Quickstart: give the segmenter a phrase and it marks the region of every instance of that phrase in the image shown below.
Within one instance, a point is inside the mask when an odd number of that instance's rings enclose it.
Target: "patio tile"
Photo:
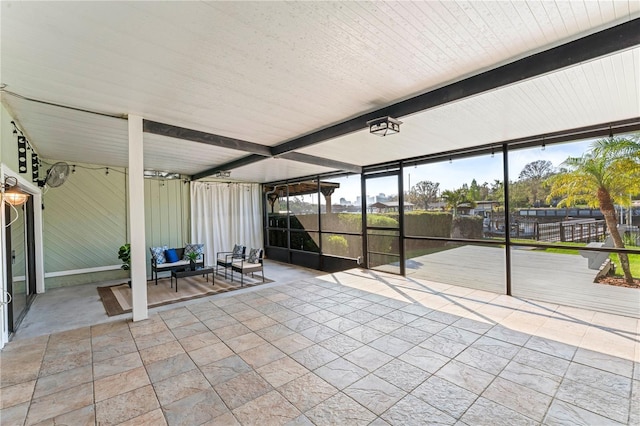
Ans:
[[[0,419],[2,419],[3,423],[10,425],[24,425],[30,405],[28,401],[24,403],[1,409],[0,410]]]
[[[0,409],[4,409],[18,405],[31,400],[36,383],[35,379],[27,382],[5,387],[0,390]]]
[[[170,330],[164,330],[159,332],[144,335],[134,339],[137,346],[139,350],[149,348],[158,345],[170,342],[176,340],[176,338]]]
[[[225,341],[227,346],[237,353],[259,346],[267,342],[258,335],[252,332],[233,338]]]
[[[179,307],[181,308],[176,308],[164,311],[162,311],[158,312],[158,315],[165,321],[187,315],[192,315],[191,311],[190,311],[185,307]]]
[[[451,360],[446,357],[424,348],[416,346],[398,357],[401,360],[430,373],[434,373]]]
[[[77,386],[83,384],[93,382],[93,371],[91,366],[87,365],[55,374],[39,378],[36,384],[33,398],[38,398]]]
[[[544,370],[557,376],[564,376],[570,364],[570,362],[564,359],[549,355],[529,349],[523,347],[513,359],[513,361],[535,368],[542,366],[544,366]]]
[[[520,347],[507,342],[489,337],[485,335],[481,337],[473,343],[470,347],[476,348],[495,355],[508,359],[512,359],[519,351]]]
[[[221,342],[219,338],[212,332],[207,329],[206,328],[205,332],[179,338],[179,344],[183,347],[185,351],[189,352],[217,343]]]
[[[319,345],[314,345],[292,354],[290,356],[311,371],[339,357],[338,355],[330,351]]]
[[[562,380],[562,376],[557,376],[545,371],[512,361],[506,367],[499,375],[500,377],[519,384],[533,390],[550,396],[554,396]],[[539,368],[545,368],[545,364],[540,364]]]
[[[284,357],[270,363],[256,370],[261,376],[275,388],[285,384],[297,378],[306,374],[309,371],[303,366],[290,357]]]
[[[423,330],[408,325],[400,328],[396,330],[394,330],[393,335],[394,337],[399,338],[415,345],[419,344],[431,336],[432,334]]]
[[[26,424],[35,424],[81,408],[93,404],[93,383],[86,383],[56,393],[33,399],[26,420]]]
[[[343,356],[350,352],[363,346],[363,343],[351,337],[344,334],[341,334],[336,336],[329,339],[323,341],[319,343],[319,345],[330,351],[335,353],[338,355]]]
[[[296,407],[302,412],[305,412],[339,392],[336,388],[325,381],[313,373],[308,373],[285,384],[279,387],[278,391],[292,403]]]
[[[92,404],[70,412],[59,415],[38,424],[38,426],[50,424],[53,425],[87,425],[85,426],[95,425],[95,409],[93,404]]]
[[[240,324],[236,319],[225,313],[211,318],[210,319],[202,320],[202,323],[210,330],[215,332],[217,330],[222,328]]]
[[[495,376],[463,363],[453,360],[436,372],[436,376],[440,377],[468,390],[479,395],[484,390],[495,377]]]
[[[435,376],[432,376],[427,380],[411,392],[411,395],[424,401],[453,417],[458,418],[473,404],[478,397],[478,395],[454,384],[448,381]]]
[[[256,419],[260,419],[260,424],[275,425],[283,425],[295,419],[301,415],[300,411],[290,403],[280,394],[274,390],[251,401],[233,410],[233,414],[237,417],[238,420],[244,424],[257,424]]]
[[[367,326],[386,334],[390,333],[406,324],[400,323],[384,317],[380,317],[368,323],[367,322]]]
[[[533,390],[526,387],[499,377],[494,380],[482,394],[483,397],[505,406],[528,417],[541,422],[550,404],[552,397]]]
[[[320,325],[317,322],[310,319],[305,316],[300,316],[293,319],[286,321],[281,324],[283,324],[295,332],[300,332],[309,328]]]
[[[186,426],[208,424],[231,424],[223,421],[219,423],[215,421],[230,412],[216,392],[212,390],[205,390],[176,401],[166,406],[163,406],[163,410],[169,425],[177,425]]]
[[[631,378],[633,375],[633,361],[621,358],[604,353],[583,348],[578,348],[572,361],[622,376]]]
[[[169,331],[169,329],[164,322],[160,319],[156,320],[149,319],[142,321],[145,323],[130,328],[129,330],[134,339],[140,338],[147,335],[158,333],[158,332]]]
[[[462,318],[460,316],[437,310],[435,310],[424,316],[426,318],[442,323],[450,325]]]
[[[122,342],[110,345],[111,344],[105,344],[107,345],[98,348],[94,347],[93,350],[93,361],[98,362],[123,355],[133,353],[137,353],[138,349],[132,337]]]
[[[312,341],[318,343],[322,341],[335,336],[340,333],[324,325],[318,325],[313,327],[300,331],[300,334],[306,337]]]
[[[174,340],[169,342],[155,346],[150,347],[139,351],[140,356],[144,364],[148,364],[165,359],[178,355],[185,353],[185,351],[182,346],[178,341]]]
[[[365,324],[379,317],[379,316],[366,311],[360,309],[349,314],[348,316],[349,320],[352,320],[359,323],[360,324]]]
[[[249,308],[238,312],[230,313],[230,315],[240,322],[244,322],[258,317],[261,317],[263,314],[259,311],[253,308]]]
[[[121,423],[117,426],[168,426],[164,415],[162,409],[156,409],[139,416],[131,419]],[[89,423],[86,424],[89,426]]]
[[[165,379],[196,368],[195,364],[187,354],[182,354],[146,365],[147,372],[152,383],[156,383]]]
[[[81,340],[91,338],[91,327],[82,327],[76,329],[57,333],[51,334],[49,340],[49,344],[56,343],[62,343],[67,344]]]
[[[376,419],[376,415],[343,393],[338,393],[305,413],[310,420],[316,424],[331,425],[367,425]]]
[[[380,378],[372,374],[370,374],[345,388],[343,392],[364,406],[375,414],[380,415],[392,406],[407,394],[400,389]]]
[[[255,371],[251,371],[238,375],[232,379],[218,385],[214,386],[215,390],[229,408],[233,410],[258,397],[272,390],[272,386]]]
[[[582,383],[586,384],[592,387],[600,390],[618,395],[625,398],[631,392],[631,379],[591,367],[575,363],[571,363],[566,373],[565,378]]]
[[[192,336],[204,333],[211,332],[202,322],[198,321],[198,322],[191,324],[175,328],[171,330],[176,339],[183,339]]]
[[[395,310],[383,316],[383,318],[391,320],[401,324],[403,326],[408,324],[419,318],[419,316],[400,310]]]
[[[481,335],[484,334],[492,328],[496,324],[488,322],[480,321],[468,318],[462,318],[452,324],[455,327]]]
[[[431,335],[436,334],[446,328],[448,325],[430,318],[425,317],[421,317],[412,322],[407,325],[418,329]]]
[[[256,331],[256,335],[257,334],[263,338],[268,341],[276,340],[283,337],[290,335],[294,333],[294,331],[284,325],[280,324],[275,324],[273,325]]]
[[[315,343],[302,335],[297,333],[292,334],[270,342],[286,354],[291,354],[310,346],[311,346]]]
[[[347,331],[360,325],[360,323],[344,317],[339,317],[323,322],[326,326],[331,328],[341,333]]]
[[[118,357],[112,358],[99,362],[94,361],[93,368],[94,380],[99,380],[99,379],[143,366],[141,358],[138,352],[127,354]]]
[[[556,399],[552,403],[544,420],[544,425],[555,426],[591,426],[595,425],[604,426],[619,426],[623,424],[581,408]]]
[[[524,346],[531,336],[530,334],[523,333],[504,326],[499,324],[497,324],[490,330],[484,335],[513,344],[519,346]]]
[[[433,310],[424,306],[419,303],[413,303],[405,306],[401,308],[399,308],[400,311],[407,312],[421,317],[426,315],[432,312]]]
[[[77,340],[72,343],[68,343],[63,341],[54,343],[48,343],[44,356],[44,360],[50,360],[54,358],[71,355],[86,351],[92,349],[92,343],[90,338],[86,338]],[[25,358],[25,362],[29,362],[33,357],[27,355]],[[39,359],[38,353],[34,353],[35,359]],[[129,340],[131,337],[129,334]]]
[[[313,304],[307,303],[303,304],[302,304],[291,307],[290,309],[295,312],[301,315],[307,315],[321,310],[321,308],[320,307]]]
[[[576,381],[565,378],[561,384],[556,396],[557,399],[609,418],[622,423],[627,423],[629,412],[629,401],[619,395],[604,391]]]
[[[176,401],[190,396],[196,393],[212,389],[210,384],[201,372],[196,369],[177,375],[156,383],[153,386],[159,401],[162,406],[166,406]]]
[[[392,384],[406,392],[410,392],[420,384],[426,380],[431,374],[419,368],[398,359],[394,359],[373,372],[377,376]]]
[[[329,383],[339,389],[343,389],[363,377],[367,375],[367,370],[356,365],[342,358],[339,358],[315,370],[316,374]]]
[[[235,353],[224,343],[220,342],[188,352],[190,353],[188,354],[195,363],[200,367],[230,356]]]
[[[454,425],[457,420],[427,403],[411,395],[406,396],[381,416],[390,425],[417,426],[428,425]]]
[[[245,362],[255,369],[256,369],[286,356],[286,354],[274,346],[269,343],[263,344],[245,351],[238,354]]]
[[[468,347],[455,358],[456,360],[477,368],[491,374],[496,375],[501,372],[510,361],[509,360],[472,347]]]
[[[56,358],[49,359],[43,361],[38,375],[37,369],[35,375],[42,377],[62,372],[68,370],[85,366],[90,365],[92,361],[92,350],[88,350]],[[30,369],[29,364],[26,364],[26,369],[22,371],[22,365],[17,372],[19,374],[29,373]],[[11,381],[3,371],[2,378],[3,385],[10,383]],[[2,366],[8,369],[9,368],[6,364]],[[40,361],[35,364],[40,366]]]
[[[212,386],[218,385],[234,378],[241,374],[252,371],[252,368],[237,355],[233,355],[202,367],[200,369]]]
[[[396,309],[379,303],[388,299],[382,295],[380,300],[362,309],[364,311],[378,316],[382,316],[388,314]]]
[[[246,334],[253,332],[249,328],[240,323],[235,324],[212,330],[222,341],[225,341]]]
[[[419,345],[419,346],[450,358],[452,358],[456,356],[468,347],[466,344],[460,343],[450,340],[446,337],[439,335],[435,335],[428,338]]]
[[[132,390],[143,387],[150,384],[149,378],[144,367],[140,367],[129,370],[94,381],[94,390],[96,402],[101,401]]]
[[[302,316],[299,314],[289,309],[283,307],[279,305],[279,310],[271,313],[266,313],[269,317],[280,323],[286,322],[286,321]]]
[[[370,346],[364,346],[344,356],[345,359],[370,372],[372,372],[393,359],[394,358]]]
[[[251,330],[255,332],[255,331],[259,330],[278,324],[278,322],[271,318],[261,314],[261,316],[244,321],[243,320],[243,324]]]
[[[361,325],[345,332],[344,334],[353,338],[361,342],[366,344],[371,342],[385,335],[386,333],[380,331],[372,328],[365,325]]]
[[[482,397],[479,397],[476,401],[465,413],[460,420],[469,425],[474,425],[485,424],[489,418],[492,426],[509,426],[518,425],[537,426],[539,423],[513,410]]]
[[[533,336],[524,346],[526,348],[567,360],[571,361],[578,347],[563,343],[558,341],[537,336]]]

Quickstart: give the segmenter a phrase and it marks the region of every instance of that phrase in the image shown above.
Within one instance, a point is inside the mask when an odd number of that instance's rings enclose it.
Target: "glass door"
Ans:
[[[8,291],[11,296],[11,301],[8,305],[9,323],[9,331],[14,332],[26,313],[29,305],[35,295],[35,285],[33,265],[32,261],[34,253],[34,244],[28,242],[33,240],[33,202],[30,198],[27,203],[16,207],[6,204],[5,214],[10,224],[6,229],[6,257],[8,284]]]
[[[399,185],[399,170],[389,171],[364,176],[366,197],[363,203],[363,210],[366,216],[366,240],[367,268],[397,274],[404,274],[404,267],[401,250],[400,220]]]

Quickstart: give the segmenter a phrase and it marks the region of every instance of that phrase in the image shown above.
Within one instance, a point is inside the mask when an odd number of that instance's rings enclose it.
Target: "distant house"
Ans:
[[[369,206],[371,212],[382,213],[399,212],[399,202],[387,201],[389,202],[377,202]],[[411,211],[415,208],[413,203],[405,202],[404,205],[404,211]]]

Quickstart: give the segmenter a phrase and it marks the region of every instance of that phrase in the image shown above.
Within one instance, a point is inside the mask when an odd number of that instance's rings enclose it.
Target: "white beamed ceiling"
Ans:
[[[115,115],[138,114],[146,119],[273,146],[311,132],[640,16],[640,1],[626,1],[330,2],[1,2],[1,80],[8,90],[29,98]],[[406,117],[399,135],[379,140],[364,130],[309,147],[298,152],[361,165],[425,154],[640,116],[639,51],[633,49]],[[127,165],[127,121],[28,101],[3,93],[2,100],[43,158],[121,167]],[[145,134],[145,167],[192,175],[246,156],[246,152],[164,137]],[[279,159],[269,159],[233,170],[233,179],[264,182],[322,173],[332,169]]]

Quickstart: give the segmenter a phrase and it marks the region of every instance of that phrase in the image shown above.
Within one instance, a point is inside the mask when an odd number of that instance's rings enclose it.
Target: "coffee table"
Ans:
[[[203,266],[205,267],[200,266],[194,270],[188,269],[172,270],[171,275],[171,287],[173,287],[173,280],[175,277],[176,283],[176,293],[178,290],[178,278],[182,278],[192,276],[201,275],[205,275],[208,283],[208,275],[214,273],[214,268],[211,266]]]

